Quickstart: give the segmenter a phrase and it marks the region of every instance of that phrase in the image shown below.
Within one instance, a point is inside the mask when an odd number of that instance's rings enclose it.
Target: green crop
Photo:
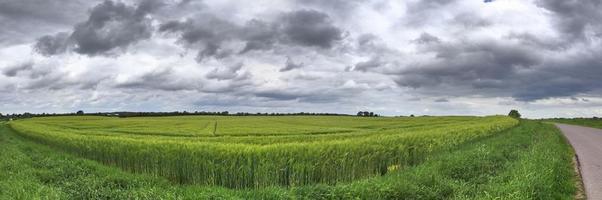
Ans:
[[[318,184],[333,184],[382,175],[420,163],[434,152],[452,148],[460,144],[498,132],[518,124],[517,120],[502,116],[480,117],[428,117],[406,118],[371,118],[331,116],[241,117],[211,116],[135,118],[81,117],[60,117],[36,118],[11,122],[10,126],[21,135],[34,140],[78,155],[133,172],[165,177],[175,183],[224,186],[231,188],[262,188],[272,186],[297,186]]]

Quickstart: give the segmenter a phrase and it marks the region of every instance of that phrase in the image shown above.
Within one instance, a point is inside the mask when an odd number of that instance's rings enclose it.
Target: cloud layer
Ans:
[[[0,25],[7,28],[0,31],[0,54],[4,59],[0,63],[0,103],[7,112],[62,112],[80,109],[101,111],[124,110],[223,110],[257,112],[298,112],[303,111],[353,113],[359,110],[370,110],[387,115],[432,114],[504,114],[507,110],[518,108],[525,111],[526,116],[581,116],[602,115],[602,64],[599,57],[602,53],[602,3],[597,1],[529,0],[477,1],[460,0],[446,1],[392,1],[370,0],[336,1],[257,1],[251,2],[206,0],[60,1],[42,2],[23,0],[8,0],[0,3]]]

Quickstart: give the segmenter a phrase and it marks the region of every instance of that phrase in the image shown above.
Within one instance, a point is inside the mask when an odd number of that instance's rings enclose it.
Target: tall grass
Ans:
[[[143,174],[131,174],[84,159],[62,153],[41,145],[25,140],[0,124],[0,188],[0,199],[368,199],[372,200],[389,199],[572,199],[575,191],[575,174],[571,165],[572,151],[557,129],[552,125],[523,120],[519,125],[507,130],[458,145],[446,151],[437,152],[421,164],[390,172],[385,175],[352,182],[333,185],[321,184],[288,188],[274,187],[238,190],[212,186],[193,186],[173,184],[160,177],[153,177]]]
[[[517,121],[508,117],[495,116],[491,117],[449,117],[423,119],[393,118],[370,119],[365,121],[350,117],[290,118],[298,121],[300,125],[293,125],[294,121],[277,121],[273,124],[266,124],[272,122],[275,118],[247,117],[241,118],[221,116],[216,136],[207,136],[202,133],[195,137],[189,137],[195,133],[178,130],[178,134],[169,135],[170,126],[181,127],[185,130],[206,130],[211,135],[214,127],[204,122],[216,119],[199,117],[185,118],[167,118],[165,122],[158,118],[152,118],[152,122],[145,123],[140,121],[130,130],[136,134],[130,134],[121,127],[114,127],[122,122],[115,118],[81,118],[75,117],[53,118],[37,118],[13,122],[9,125],[23,136],[48,145],[133,172],[165,177],[172,181],[185,184],[216,185],[232,188],[261,188],[271,186],[299,186],[319,183],[330,184],[383,175],[395,169],[420,163],[433,152],[451,148],[463,143],[492,134],[516,125]],[[316,130],[325,129],[346,130],[348,131],[315,134]],[[242,127],[247,125],[249,133],[245,135]],[[147,130],[154,134],[139,134]],[[291,128],[291,133],[282,132]],[[263,131],[273,133],[266,136]],[[254,124],[262,121],[262,125]]]

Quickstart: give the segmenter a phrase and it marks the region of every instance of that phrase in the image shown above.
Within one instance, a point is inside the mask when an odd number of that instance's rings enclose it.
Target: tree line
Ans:
[[[119,117],[123,118],[132,117],[152,117],[175,116],[203,116],[207,115],[214,116],[352,116],[348,114],[330,113],[300,112],[293,113],[257,112],[253,113],[249,112],[243,112],[231,113],[228,111],[191,111],[193,112],[185,111],[161,112],[105,112],[85,113],[81,110],[73,113],[31,113],[27,112],[20,114],[10,114],[4,115],[0,112],[0,120],[12,120],[36,117],[68,116],[86,115],[87,116],[100,116]]]

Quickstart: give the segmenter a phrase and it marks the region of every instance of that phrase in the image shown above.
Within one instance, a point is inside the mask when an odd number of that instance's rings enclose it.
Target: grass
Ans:
[[[0,199],[572,199],[575,192],[575,173],[571,165],[572,153],[570,147],[556,128],[551,125],[532,121],[522,121],[516,127],[464,143],[436,153],[417,165],[401,167],[382,176],[373,177],[346,183],[340,183],[332,185],[324,184],[290,187],[269,187],[254,189],[228,189],[223,187],[176,184],[164,178],[141,174],[133,174],[89,160],[27,140],[4,125],[0,125],[0,193]]]
[[[421,162],[433,152],[448,149],[471,140],[489,135],[517,124],[516,120],[504,116],[479,117],[374,118],[347,117],[178,117],[125,119],[102,117],[69,117],[37,118],[13,122],[9,125],[24,137],[91,159],[132,172],[161,176],[177,183],[228,187],[233,188],[260,188],[274,186],[295,186],[347,182],[386,174],[393,168],[415,165]],[[218,129],[215,135],[212,129]]]
[[[549,119],[545,121],[547,121],[560,123],[576,125],[589,127],[602,129],[602,119],[598,118],[575,118],[571,119]]]

